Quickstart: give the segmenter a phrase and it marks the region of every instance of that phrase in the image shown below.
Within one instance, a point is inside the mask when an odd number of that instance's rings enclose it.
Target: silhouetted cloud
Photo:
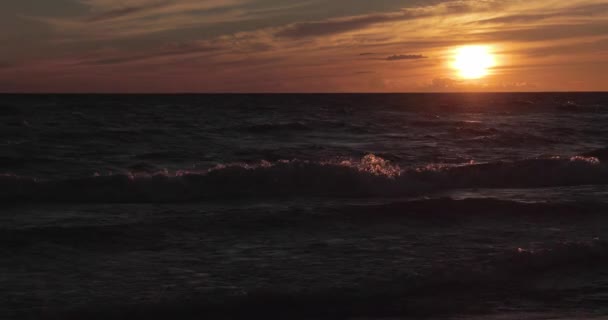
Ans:
[[[389,61],[408,60],[413,60],[424,59],[429,58],[425,56],[420,54],[415,54],[413,55],[393,55],[386,58],[385,60]]]

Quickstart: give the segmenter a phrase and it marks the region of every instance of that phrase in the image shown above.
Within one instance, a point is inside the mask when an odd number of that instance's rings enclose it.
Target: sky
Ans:
[[[146,93],[165,92],[416,92],[469,91],[608,91],[608,0],[356,0],[2,0],[0,4],[0,92]],[[488,47],[495,62],[484,78],[464,80],[452,64],[458,47],[473,45]]]

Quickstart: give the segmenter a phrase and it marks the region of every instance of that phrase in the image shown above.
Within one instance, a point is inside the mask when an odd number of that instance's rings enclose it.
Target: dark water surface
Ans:
[[[540,93],[530,94],[260,95],[2,95],[0,104],[0,318],[147,318],[233,318],[246,317],[326,319],[503,316],[514,318],[555,317],[591,318],[608,312],[608,148],[608,93]]]

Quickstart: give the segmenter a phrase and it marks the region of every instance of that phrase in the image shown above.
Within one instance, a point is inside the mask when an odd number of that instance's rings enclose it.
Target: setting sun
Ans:
[[[487,76],[489,73],[489,69],[496,65],[495,59],[488,46],[465,46],[456,49],[454,57],[453,66],[458,72],[460,77],[467,79],[478,79]]]

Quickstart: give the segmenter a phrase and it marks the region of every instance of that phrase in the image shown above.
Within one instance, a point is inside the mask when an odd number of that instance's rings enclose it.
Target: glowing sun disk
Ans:
[[[455,50],[454,60],[452,65],[454,69],[456,69],[461,77],[465,79],[478,79],[487,76],[489,73],[489,69],[496,65],[495,59],[488,46],[464,46]]]

